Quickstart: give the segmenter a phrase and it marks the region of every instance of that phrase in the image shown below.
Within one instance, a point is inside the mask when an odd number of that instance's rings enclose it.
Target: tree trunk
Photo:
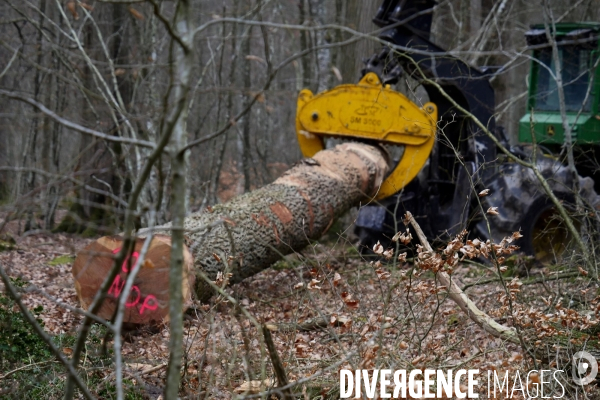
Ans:
[[[309,240],[318,238],[327,231],[335,219],[352,207],[375,193],[388,170],[386,156],[377,148],[363,144],[349,143],[319,153],[312,159],[305,159],[270,185],[238,197],[227,203],[215,206],[209,211],[195,214],[185,219],[185,227],[187,242],[194,259],[194,269],[203,272],[210,280],[215,280],[219,272],[232,274],[229,282],[236,283],[265,269],[284,255],[301,249],[309,244]],[[196,279],[196,297],[204,301],[213,294],[207,282],[200,278]]]
[[[243,118],[242,134],[240,139],[241,143],[241,153],[242,168],[244,179],[244,193],[251,191],[251,164],[253,164],[251,150],[250,131],[250,127],[252,112],[248,112]],[[251,90],[252,82],[252,70],[250,60],[246,57],[243,67],[243,71],[244,79],[243,83],[244,91],[244,107],[252,100]],[[246,35],[243,39],[242,48],[242,54],[249,57],[251,54],[251,45],[252,27],[248,27]]]
[[[317,79],[316,91],[321,92],[325,90],[329,87],[329,80],[331,73],[330,69],[331,57],[331,50],[327,48],[323,49],[317,50],[316,55],[316,81]],[[327,19],[327,9],[325,6],[324,2],[317,0],[308,0],[308,8],[311,19],[311,23],[315,26],[324,26]],[[314,33],[316,47],[321,47],[327,45],[330,41],[329,34],[324,30],[319,30]]]
[[[228,203],[218,205],[187,217],[184,222],[185,240],[193,261],[189,276],[184,282],[193,282],[195,274],[195,297],[205,302],[214,292],[210,284],[202,275],[212,281],[221,282],[221,278],[232,283],[236,283],[267,268],[284,255],[301,249],[326,232],[337,217],[375,194],[389,170],[387,153],[377,147],[356,143],[347,143],[322,151],[313,158],[303,160],[276,181],[262,188],[237,197]],[[80,274],[82,265],[87,265],[87,270],[96,271],[96,265],[101,265],[104,272],[112,262],[106,255],[119,246],[118,237],[109,250],[105,244],[107,238],[102,238],[79,253],[73,268],[77,287],[87,287],[92,296],[102,282],[96,277],[90,283],[91,274]],[[166,292],[168,281],[160,268],[141,268],[145,275],[135,282],[142,294],[147,294],[145,281],[151,281],[153,293]],[[162,298],[157,311],[131,313],[132,321],[126,318],[125,322],[144,323],[156,318],[161,308],[168,309]],[[163,259],[156,259],[156,254],[149,252],[145,260],[152,265],[165,265]],[[78,291],[82,305],[85,309],[88,303],[82,296],[82,290]],[[108,302],[116,303],[115,295],[109,296]],[[170,224],[161,228],[169,233]],[[162,257],[167,253],[163,250],[157,253]],[[157,285],[161,285],[164,289],[159,291]],[[99,248],[98,244],[108,249]]]
[[[363,59],[368,58],[380,49],[381,46],[374,41],[365,39],[361,39],[360,41],[340,48],[341,54],[337,59],[338,63],[337,65],[341,73],[343,79],[343,83],[354,83],[358,81],[360,77],[360,72],[364,65]],[[346,13],[345,20],[343,24],[362,33],[368,33],[374,30],[375,27],[372,22],[372,18],[376,15],[380,2],[368,2],[356,0],[349,0],[346,4]],[[348,39],[349,37],[343,38]]]
[[[302,72],[302,81],[301,86],[298,90],[305,88],[309,88],[311,83],[311,79],[312,75],[310,65],[310,55],[308,54],[301,58]],[[299,0],[298,5],[299,25],[304,25],[307,20],[306,9],[306,4],[305,0]],[[310,31],[300,32],[300,50],[303,51],[307,50],[310,46]]]

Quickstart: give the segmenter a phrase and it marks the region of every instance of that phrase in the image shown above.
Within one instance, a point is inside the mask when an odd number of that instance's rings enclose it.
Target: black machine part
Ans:
[[[489,81],[489,75],[453,56],[429,40],[435,0],[385,0],[373,22],[382,27],[390,26],[378,36],[389,43],[389,47],[367,61],[366,67],[362,72],[376,72],[384,82],[394,82],[401,74],[400,69],[422,84],[429,96],[429,100],[437,105],[441,124],[445,127],[443,133],[455,147],[462,141],[468,142],[469,149],[463,153],[469,159],[476,163],[478,174],[484,175],[488,173],[486,163],[494,160],[496,156],[496,148],[491,139],[474,123],[473,119],[458,111],[453,105],[454,101],[480,121],[492,132],[496,132],[495,115],[495,100],[494,91]],[[451,180],[456,176],[458,165],[451,165]],[[430,82],[431,80],[441,87],[443,92]],[[447,170],[450,165],[446,165],[442,168]]]
[[[506,162],[499,165],[497,172],[486,184],[491,194],[484,199],[488,206],[497,206],[499,214],[488,218],[490,229],[489,231],[484,220],[477,223],[477,231],[482,237],[492,239],[497,242],[517,231],[521,231],[523,237],[518,244],[523,252],[530,255],[535,255],[538,260],[544,262],[552,262],[560,258],[563,252],[570,247],[571,236],[562,222],[554,205],[544,191],[538,179],[531,170],[516,163]],[[553,192],[568,209],[574,209],[576,203],[573,191],[573,178],[567,167],[552,157],[538,156],[536,167],[549,184]],[[594,182],[591,178],[578,176],[579,195],[586,208],[597,209],[600,205],[600,198],[594,190]],[[577,225],[582,223],[581,219],[576,219]]]
[[[495,173],[489,163],[496,159],[496,148],[493,142],[474,122],[472,118],[462,113],[453,104],[453,100],[480,121],[486,124],[490,131],[496,132],[494,113],[495,105],[493,89],[485,73],[446,52],[429,40],[434,0],[384,0],[373,22],[385,29],[379,37],[390,44],[367,60],[363,73],[375,72],[385,84],[392,84],[398,81],[404,72],[423,85],[429,96],[429,100],[437,104],[440,116],[439,125],[445,128],[437,134],[442,140],[437,141],[428,164],[423,171],[425,182],[414,184],[380,204],[387,209],[386,215],[394,221],[396,212],[409,209],[417,216],[428,215],[423,227],[430,237],[451,236],[461,231],[466,225],[469,210],[464,210],[465,204],[472,196],[472,183]],[[361,228],[376,232],[385,232],[390,229],[390,221],[382,221],[381,212],[367,208],[362,211],[357,223],[359,236]],[[411,189],[416,194],[418,210],[412,204]],[[442,87],[441,92],[431,81]],[[444,93],[451,96],[451,101]]]
[[[489,82],[488,74],[447,53],[429,40],[434,4],[435,0],[384,0],[374,20],[379,27],[389,27],[379,37],[391,44],[367,60],[363,73],[375,71],[385,83],[393,84],[406,73],[423,84],[429,95],[429,99],[439,107],[440,126],[444,126],[430,158],[420,177],[397,194],[374,205],[362,207],[357,218],[355,231],[362,251],[369,251],[378,240],[385,246],[391,245],[390,240],[397,230],[404,229],[400,222],[408,209],[415,216],[429,238],[445,241],[465,229],[470,229],[472,235],[497,241],[520,229],[524,236],[518,244],[524,252],[542,258],[552,258],[559,251],[557,241],[567,242],[568,236],[557,223],[556,212],[533,173],[517,164],[497,160],[497,149],[493,142],[469,117],[458,112],[452,104],[429,80],[436,81],[450,97],[489,128],[503,144],[508,144],[502,128],[496,129],[494,115],[495,110],[494,91]],[[572,192],[573,182],[565,166],[555,159],[541,156],[536,164],[558,197],[568,205],[574,203]],[[587,204],[595,208],[600,205],[600,198],[594,190],[592,179],[579,177],[580,195]],[[482,211],[492,206],[497,207],[501,215],[488,217],[490,230],[482,215]],[[481,199],[483,209],[477,205],[475,192],[485,188],[491,189],[491,196]],[[510,150],[522,157],[528,158],[528,151],[518,146]]]

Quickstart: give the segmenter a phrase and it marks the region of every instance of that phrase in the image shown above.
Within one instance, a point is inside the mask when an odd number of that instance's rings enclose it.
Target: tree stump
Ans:
[[[207,280],[220,283],[236,283],[267,268],[284,255],[300,250],[326,232],[336,219],[352,207],[372,198],[376,193],[389,169],[387,152],[379,147],[360,143],[345,143],[330,149],[321,151],[312,158],[302,160],[273,183],[187,217],[183,223],[188,255],[185,259],[187,275],[184,280],[184,299],[190,301],[192,285],[195,299],[206,301],[213,293],[212,285]],[[127,308],[124,322],[145,323],[166,317],[168,297],[168,273],[170,242],[168,236],[160,236],[147,256],[152,266],[143,266],[137,279],[139,292],[132,293],[127,304],[136,304]],[[73,267],[77,290],[82,306],[86,309],[115,260],[107,256],[115,253],[121,242],[118,238],[104,237],[87,247],[77,258]],[[98,315],[110,319],[115,306],[114,294],[118,291],[118,284],[114,283],[113,293]],[[125,279],[127,267],[121,268],[119,282]],[[159,228],[168,233],[170,224]],[[136,245],[136,252],[141,248],[141,239]]]

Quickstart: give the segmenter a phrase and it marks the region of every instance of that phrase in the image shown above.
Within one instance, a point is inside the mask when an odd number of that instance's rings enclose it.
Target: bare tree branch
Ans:
[[[458,286],[446,272],[441,270],[435,274],[442,285],[446,287],[448,292],[448,296],[462,309],[465,314],[485,330],[495,336],[516,344],[520,343],[515,330],[499,324],[492,318],[478,308]],[[411,213],[407,211],[406,216],[416,233],[422,245],[429,253],[433,254],[434,252],[425,235],[419,225],[414,218]]]
[[[147,141],[120,137],[108,135],[98,131],[82,126],[59,116],[44,105],[30,98],[0,88],[0,95],[27,103],[33,106],[46,115],[62,125],[78,132],[86,134],[111,142],[131,144],[153,149],[157,146],[154,143]]]

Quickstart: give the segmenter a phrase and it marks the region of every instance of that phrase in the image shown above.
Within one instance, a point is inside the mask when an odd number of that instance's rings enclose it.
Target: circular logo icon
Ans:
[[[589,353],[584,351],[581,351],[573,354],[572,374],[575,384],[580,385],[586,385],[592,382],[596,377],[598,373],[598,364],[595,358]]]

